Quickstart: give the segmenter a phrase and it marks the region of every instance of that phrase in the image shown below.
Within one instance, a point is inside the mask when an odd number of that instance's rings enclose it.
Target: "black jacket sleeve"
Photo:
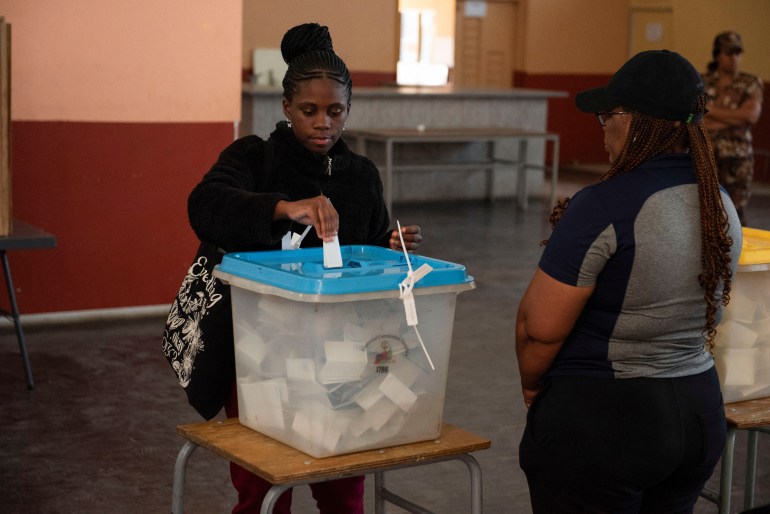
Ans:
[[[377,200],[373,203],[374,207],[371,213],[371,218],[368,225],[369,231],[367,239],[369,244],[379,246],[388,247],[389,245],[391,232],[389,215],[384,200],[383,185],[381,181],[379,172],[375,165],[368,158],[353,154],[362,161],[362,166],[371,169],[374,178],[372,182],[372,187]]]
[[[248,250],[276,244],[289,227],[290,221],[273,221],[273,215],[277,201],[289,198],[283,194],[271,192],[260,192],[260,187],[269,171],[265,167],[269,151],[266,142],[256,136],[247,136],[236,141],[222,151],[217,161],[190,194],[188,201],[188,216],[192,228],[200,240],[214,244],[228,251]]]

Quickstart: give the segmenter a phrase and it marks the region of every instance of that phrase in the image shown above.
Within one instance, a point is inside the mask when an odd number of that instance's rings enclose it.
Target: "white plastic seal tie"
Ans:
[[[308,224],[302,234],[295,233],[290,230],[283,236],[282,241],[282,250],[294,250],[299,248],[302,242],[312,226]]]
[[[292,234],[291,243],[291,249],[298,249],[305,237],[308,233],[312,225],[307,225],[305,229],[301,235],[296,233]]]
[[[408,268],[407,276],[399,285],[400,296],[398,297],[403,300],[406,316],[407,324],[413,327],[425,355],[432,370],[436,369],[417,328],[418,321],[417,317],[416,308],[413,292],[413,288],[415,284],[430,272],[433,268],[429,265],[425,263],[414,272],[412,268],[411,263],[402,234],[400,222],[397,220],[398,233]]]

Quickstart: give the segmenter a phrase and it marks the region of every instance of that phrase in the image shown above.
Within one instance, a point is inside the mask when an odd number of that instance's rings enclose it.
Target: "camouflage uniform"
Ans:
[[[745,214],[754,167],[751,127],[748,123],[719,130],[711,134],[719,176],[719,180],[728,192],[738,211],[742,224],[745,225]],[[703,75],[704,84],[710,100],[718,104],[736,109],[746,101],[753,98],[761,103],[763,99],[763,83],[760,78],[751,74],[740,72],[728,90],[718,91],[717,86],[719,73],[715,71]]]

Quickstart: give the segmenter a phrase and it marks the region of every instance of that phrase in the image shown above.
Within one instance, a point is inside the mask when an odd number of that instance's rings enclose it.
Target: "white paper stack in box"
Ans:
[[[413,270],[426,263],[433,269],[415,284],[413,290],[419,324],[408,325],[399,287],[409,270],[405,254],[387,249],[369,246],[341,246],[342,267],[325,269],[323,248],[227,254],[213,275],[231,285],[239,414],[240,423],[317,458],[432,439],[440,434],[457,293],[474,288],[473,279],[461,265],[417,255],[409,255]]]
[[[741,401],[770,396],[770,232],[751,228],[743,228],[743,245],[737,273],[733,278],[730,302],[725,308],[722,320],[717,329],[714,351],[715,362],[721,381],[724,402]]]

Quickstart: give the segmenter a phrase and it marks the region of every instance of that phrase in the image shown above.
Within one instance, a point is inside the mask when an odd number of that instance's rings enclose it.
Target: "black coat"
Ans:
[[[339,240],[341,245],[360,244],[387,246],[390,234],[388,213],[384,203],[382,182],[378,170],[370,160],[352,152],[341,138],[330,150],[331,171],[328,175],[328,157],[310,151],[301,145],[285,122],[279,122],[267,142],[254,135],[241,138],[222,151],[217,161],[191,193],[188,200],[188,215],[192,228],[201,241],[212,243],[228,251],[243,251],[279,249],[282,236],[291,228],[300,234],[305,227],[286,220],[273,221],[273,213],[278,200],[299,200],[325,194],[339,213]],[[322,242],[312,229],[302,242],[303,247],[321,246]]]

